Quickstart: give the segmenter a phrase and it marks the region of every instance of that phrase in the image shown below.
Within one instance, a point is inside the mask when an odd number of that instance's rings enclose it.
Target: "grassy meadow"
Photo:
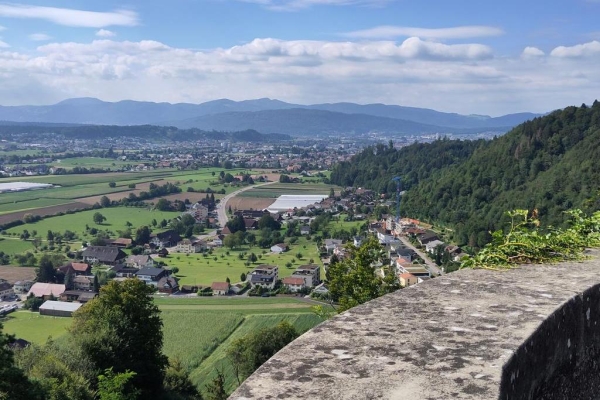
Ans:
[[[24,339],[33,343],[42,344],[50,337],[54,339],[59,338],[67,333],[67,329],[71,323],[71,318],[43,316],[36,312],[24,311],[19,311],[10,314],[0,320],[4,324],[3,332]]]

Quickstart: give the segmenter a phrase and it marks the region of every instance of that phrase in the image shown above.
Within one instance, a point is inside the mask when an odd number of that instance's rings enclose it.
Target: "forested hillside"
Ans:
[[[443,140],[427,145],[412,145],[397,151],[382,146],[367,149],[347,165],[340,164],[331,175],[335,184],[365,186],[384,192],[394,191],[395,186],[388,181],[399,174],[408,190],[402,201],[403,214],[447,225],[454,230],[454,238],[458,243],[482,246],[489,238],[488,231],[501,228],[506,220],[503,215],[506,210],[518,208],[537,209],[542,223],[558,226],[564,220],[563,211],[575,207],[588,211],[599,208],[598,194],[600,182],[600,104],[597,100],[592,106],[570,107],[522,124],[503,136],[488,142],[467,142]]]

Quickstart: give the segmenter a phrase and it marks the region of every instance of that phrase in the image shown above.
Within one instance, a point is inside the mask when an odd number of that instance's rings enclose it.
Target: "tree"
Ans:
[[[171,209],[171,202],[164,198],[160,198],[157,202],[156,205],[156,209],[158,209],[160,211],[170,211]]]
[[[36,278],[37,282],[50,283],[54,283],[56,274],[55,266],[51,258],[48,254],[44,254],[40,259],[39,266],[36,270]]]
[[[174,275],[175,275],[179,272],[179,268],[177,267],[172,267],[172,269],[171,270]]]
[[[116,183],[114,182],[109,182],[108,185],[110,188],[114,188],[116,187]]]
[[[258,224],[258,228],[262,230],[262,229],[267,228],[272,230],[275,231],[279,230],[281,226],[280,223],[275,220],[270,214],[265,214],[259,219]]]
[[[206,390],[207,400],[227,400],[228,396],[225,387],[225,378],[221,369],[217,369],[217,376],[206,386]]]
[[[165,373],[164,383],[163,384],[166,392],[177,395],[177,399],[184,400],[202,400],[202,396],[198,391],[195,385],[192,383],[186,370],[179,359],[175,359],[173,360],[169,360],[169,365]]]
[[[107,218],[100,213],[101,212],[95,212],[93,216],[93,221],[97,224],[102,224],[106,219]]]
[[[110,199],[106,196],[102,196],[100,199],[99,203],[101,207],[106,208],[106,207],[110,207],[111,203]]]
[[[98,400],[137,400],[140,392],[138,389],[131,387],[130,382],[136,373],[128,370],[122,373],[114,373],[111,367],[104,371],[104,373],[98,376]]]
[[[21,234],[20,237],[22,240],[26,240],[30,238],[30,234],[27,229],[24,229]]]
[[[23,400],[28,400],[43,399],[45,395],[39,386],[29,381],[27,377],[22,370],[15,365],[14,355],[13,350],[9,348],[9,344],[13,341],[13,337],[2,333],[2,325],[0,322],[0,399]]]
[[[247,277],[245,273],[241,273],[240,277],[240,281],[243,282],[245,282]]]
[[[64,281],[65,289],[68,290],[73,290],[74,286],[74,274],[72,269],[70,267],[64,277]]]
[[[254,263],[257,262],[258,259],[255,253],[251,253],[250,256],[249,254],[247,259],[250,263]]]
[[[239,383],[251,374],[259,367],[282,348],[298,337],[298,333],[292,324],[287,321],[282,321],[276,326],[259,330],[234,341],[231,346],[227,349],[227,354],[230,361],[236,374]]]
[[[54,239],[54,235],[52,231],[50,230],[48,230],[47,235],[47,240],[49,241],[53,241]]]
[[[235,233],[239,231],[244,231],[246,230],[245,223],[243,216],[239,215],[238,215],[226,223],[226,225],[232,233]]]
[[[335,196],[334,188],[332,187],[331,186],[329,194],[329,198],[334,198]]]
[[[138,228],[136,232],[135,241],[137,245],[143,245],[149,243],[151,234],[150,230],[147,226],[143,226],[139,228]]]
[[[95,276],[94,274],[93,287],[93,291],[97,293],[100,291],[100,286],[99,281],[97,273]]]
[[[129,371],[137,373],[132,379],[133,386],[141,390],[141,395],[151,398],[161,391],[167,360],[162,353],[163,337],[160,311],[151,298],[154,289],[138,279],[129,279],[122,282],[111,281],[101,289],[100,295],[73,314],[73,322],[70,330],[75,342],[101,371],[112,367],[115,373],[123,373]]]
[[[339,312],[341,312],[398,289],[398,285],[394,273],[387,273],[383,279],[376,274],[373,266],[382,256],[383,249],[374,237],[370,237],[358,248],[350,249],[350,256],[341,261],[331,262],[328,271],[329,290],[333,301],[339,303]]]

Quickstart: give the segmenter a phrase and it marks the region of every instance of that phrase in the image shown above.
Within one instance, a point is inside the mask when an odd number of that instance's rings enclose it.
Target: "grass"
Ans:
[[[48,230],[64,232],[66,229],[75,232],[80,238],[84,236],[86,223],[90,228],[94,227],[100,230],[110,230],[115,233],[119,230],[123,230],[127,229],[126,222],[129,221],[133,226],[132,230],[139,226],[150,225],[153,218],[160,222],[163,219],[169,220],[181,214],[177,212],[163,212],[156,210],[149,210],[145,208],[125,207],[116,207],[96,210],[84,211],[72,214],[47,218],[40,221],[11,228],[6,232],[19,234],[25,229],[30,231],[37,230],[39,234],[45,235]],[[97,211],[106,217],[105,223],[98,225],[93,222],[93,216]]]
[[[72,320],[71,318],[62,317],[40,316],[37,312],[21,311],[17,311],[0,320],[4,324],[3,332],[14,335],[18,338],[24,339],[33,343],[42,344],[46,342],[49,337],[56,339],[66,334]]]
[[[311,258],[316,262],[320,261],[315,244],[302,237],[294,244],[290,246],[290,251],[280,254],[272,254],[269,249],[262,249],[257,246],[250,248],[246,247],[239,250],[233,250],[222,248],[214,250],[212,255],[205,257],[201,254],[187,254],[171,253],[164,261],[171,267],[178,267],[179,271],[177,275],[180,279],[180,284],[209,285],[214,281],[224,282],[228,276],[233,283],[238,282],[242,273],[248,274],[252,269],[261,264],[270,264],[279,266],[279,277],[289,277],[297,266],[308,264]],[[247,255],[253,252],[260,257],[256,263],[249,266],[245,265]],[[240,260],[237,256],[241,253],[246,253],[246,257]],[[298,252],[302,253],[302,259],[295,258]],[[293,268],[285,267],[288,262],[292,262]],[[261,253],[265,250],[266,254]]]
[[[24,241],[17,238],[4,238],[0,237],[0,251],[10,255],[19,254],[25,252],[29,250],[34,250],[33,244],[29,241]]]
[[[40,208],[59,205],[73,203],[71,200],[65,199],[36,198],[36,199],[22,201],[9,203],[0,204],[0,214],[4,214],[19,211],[35,210]]]
[[[196,368],[243,322],[244,316],[233,313],[200,313],[196,311],[162,310],[161,316],[164,326],[163,330],[164,338],[163,352],[170,358],[178,358],[186,368],[190,370]]]
[[[190,376],[193,383],[202,388],[216,377],[216,368],[220,369],[223,373],[225,377],[225,383],[226,389],[230,392],[237,387],[237,382],[231,364],[227,358],[226,352],[234,340],[241,338],[250,333],[265,328],[274,326],[280,322],[286,320],[293,324],[300,333],[310,329],[321,322],[320,318],[310,312],[303,314],[289,314],[267,315],[258,314],[246,316],[244,320],[235,331],[202,362],[199,367],[191,371]]]

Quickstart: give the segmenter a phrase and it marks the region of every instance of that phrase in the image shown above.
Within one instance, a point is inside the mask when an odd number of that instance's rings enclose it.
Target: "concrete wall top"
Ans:
[[[338,315],[309,331],[283,349],[260,368],[229,397],[234,400],[263,399],[397,399],[401,400],[440,399],[496,399],[500,397],[503,367],[519,351],[527,351],[523,346],[542,324],[567,303],[600,284],[600,264],[598,252],[593,251],[589,260],[551,265],[529,265],[507,271],[463,270],[410,287],[372,301]],[[565,348],[567,353],[577,338],[570,338]],[[596,327],[597,320],[591,324],[589,308],[586,325]],[[596,303],[593,319],[600,309]]]

